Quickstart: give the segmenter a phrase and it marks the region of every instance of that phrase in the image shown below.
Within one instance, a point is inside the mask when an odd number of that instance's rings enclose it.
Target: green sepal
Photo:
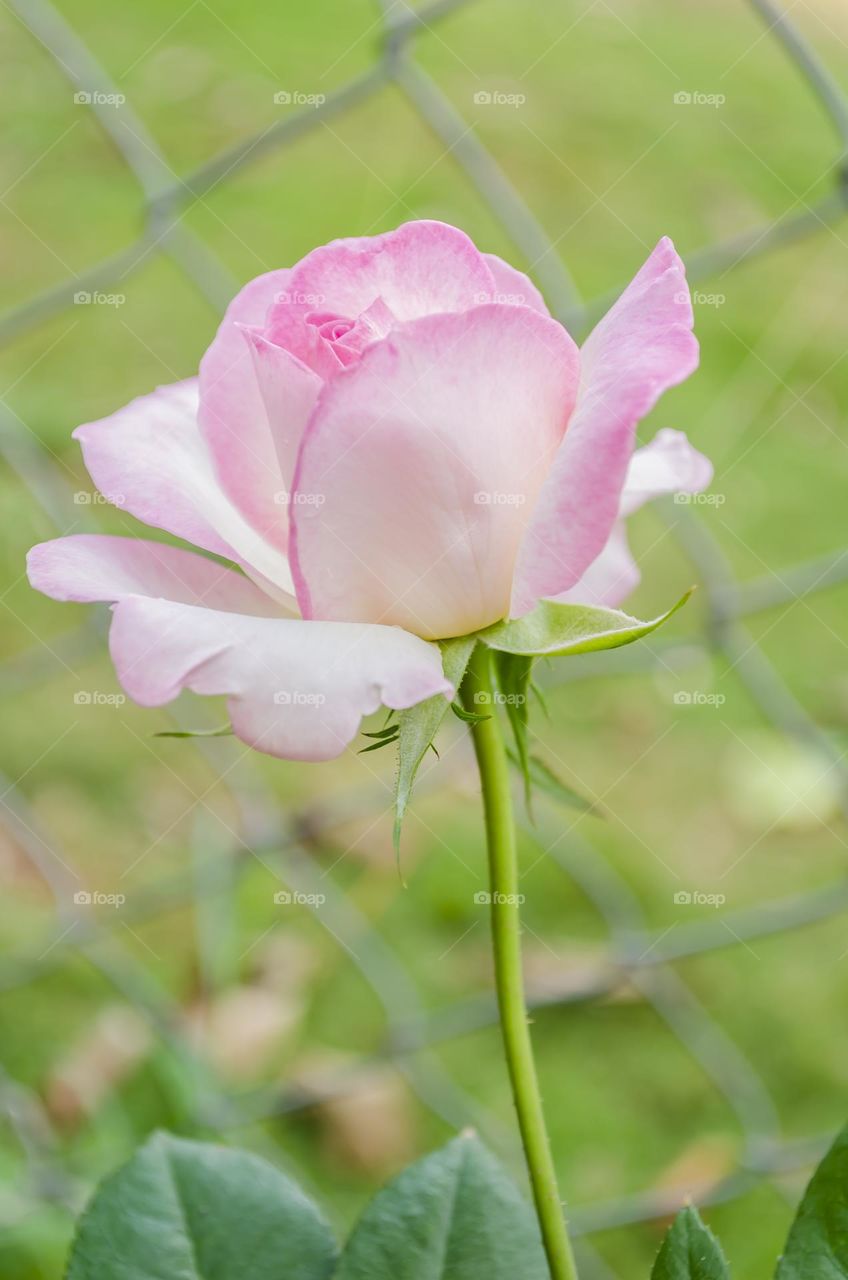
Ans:
[[[214,729],[198,730],[175,730],[155,732],[152,736],[158,738],[174,738],[178,739],[219,737],[234,735],[234,729],[228,724]]]
[[[598,804],[594,801],[584,796],[563,782],[545,762],[537,756],[529,755],[527,762],[530,782],[534,786],[550,795],[570,808],[601,818],[606,816]],[[514,750],[508,750],[508,755],[517,768],[521,770],[521,764]]]
[[[525,802],[528,813],[532,818],[532,780],[527,739],[529,708],[529,692],[535,659],[526,655],[497,651],[493,652],[493,669],[495,682],[505,708],[515,744],[513,758],[522,776],[524,783]]]
[[[546,698],[543,689],[531,678],[529,686],[532,693],[535,697],[546,719],[550,719],[550,714]]]
[[[359,749],[358,754],[368,753],[389,746],[394,745],[398,740],[398,735],[396,731],[392,736],[380,737],[379,740],[371,743],[367,746]],[[363,735],[366,736],[377,736],[375,735]]]
[[[468,711],[464,708],[456,700],[450,703],[450,708],[457,717],[462,721],[473,725],[481,723],[492,718],[487,714],[480,714]]]
[[[531,657],[556,657],[616,648],[633,642],[651,633],[673,616],[690,598],[693,588],[686,592],[674,606],[662,615],[649,621],[640,621],[620,611],[590,606],[543,601],[530,613],[521,618],[497,623],[478,633],[478,638],[490,648],[500,652]]]
[[[447,698],[440,694],[398,713],[398,763],[395,790],[394,846],[399,857],[402,822],[411,797],[416,774],[448,710],[450,704]],[[476,641],[475,636],[465,636],[440,642],[444,673],[455,689],[459,688]]]

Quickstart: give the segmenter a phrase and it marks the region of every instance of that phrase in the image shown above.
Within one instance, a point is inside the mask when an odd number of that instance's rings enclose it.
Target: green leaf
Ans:
[[[174,738],[178,739],[199,738],[217,737],[234,735],[234,729],[228,724],[214,729],[198,730],[176,730],[155,732],[152,736],[159,738]]]
[[[791,1228],[784,1253],[776,1271],[776,1280],[844,1280],[848,1275],[848,1126],[840,1134],[812,1177]]]
[[[520,654],[495,651],[493,664],[495,679],[512,730],[515,746],[513,758],[524,780],[525,801],[528,813],[532,813],[532,782],[527,741],[529,692],[535,658]]]
[[[548,1280],[549,1274],[534,1214],[497,1163],[473,1135],[462,1135],[435,1153],[409,1167],[375,1197],[365,1211],[342,1254],[335,1280]]]
[[[563,656],[618,647],[631,643],[654,631],[683,606],[692,594],[691,589],[666,613],[646,623],[617,610],[543,601],[533,611],[522,618],[498,623],[479,633],[479,639],[492,649],[513,654],[543,657]]]
[[[65,1280],[265,1280],[324,1280],[332,1274],[337,1252],[330,1230],[314,1205],[294,1183],[268,1163],[252,1154],[157,1133],[117,1172],[102,1183],[79,1223]]]
[[[399,738],[398,768],[396,781],[394,838],[395,848],[399,853],[402,822],[411,797],[414,781],[421,763],[450,705],[444,695],[437,695],[398,714]],[[463,677],[475,643],[475,637],[466,636],[441,642],[444,674],[457,690]]]
[[[535,756],[528,756],[529,777],[532,784],[567,806],[582,812],[589,813],[596,817],[604,817],[603,811],[595,802],[576,791],[562,781],[543,760]],[[509,750],[510,757],[519,769],[520,763],[515,753]]]
[[[663,1243],[651,1274],[651,1280],[730,1280],[730,1272],[718,1241],[711,1231],[705,1226],[695,1208],[689,1205],[679,1212]],[[807,1280],[813,1280],[813,1273],[809,1273]]]
[[[539,704],[542,711],[546,718],[550,719],[549,711],[546,698],[544,692],[540,686],[531,678],[530,683],[530,689]]]

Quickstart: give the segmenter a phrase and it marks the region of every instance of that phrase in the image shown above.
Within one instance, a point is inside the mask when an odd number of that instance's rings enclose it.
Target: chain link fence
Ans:
[[[128,946],[120,928],[73,906],[75,881],[52,834],[43,832],[18,783],[2,780],[2,820],[55,896],[56,918],[50,944],[2,959],[0,992],[18,989],[84,956],[126,1002],[141,1010],[164,1047],[191,1073],[194,1123],[223,1133],[357,1091],[376,1063],[392,1063],[426,1106],[454,1128],[473,1123],[501,1150],[515,1141],[503,1121],[484,1111],[454,1080],[439,1058],[440,1045],[497,1021],[494,999],[476,997],[429,1012],[402,961],[309,854],[345,820],[385,808],[385,795],[355,792],[287,816],[288,837],[280,843],[280,814],[257,769],[249,784],[232,787],[240,812],[240,833],[210,829],[209,814],[199,807],[194,836],[204,875],[181,872],[134,896],[120,921],[132,927],[201,897],[231,893],[247,861],[230,856],[247,847],[291,889],[326,899],[315,917],[358,968],[385,1012],[385,1045],[373,1061],[346,1068],[310,1087],[260,1088],[234,1098],[184,1033],[178,1004]],[[445,92],[416,59],[416,40],[473,0],[438,0],[415,11],[396,0],[382,0],[372,37],[380,50],[372,67],[326,96],[177,178],[130,103],[124,106],[120,123],[103,96],[118,91],[105,70],[49,0],[10,0],[9,6],[51,56],[105,130],[144,192],[144,223],[137,242],[0,316],[0,341],[9,342],[61,313],[80,291],[99,291],[136,270],[152,253],[166,255],[220,311],[238,287],[223,264],[181,217],[187,208],[260,157],[286,148],[392,84],[401,90],[492,210],[520,256],[529,261],[552,310],[578,336],[585,334],[611,299],[583,300],[537,218]],[[564,975],[560,990],[530,993],[533,1007],[570,1006],[602,1000],[629,981],[685,1048],[734,1113],[744,1139],[737,1168],[705,1190],[704,1201],[720,1203],[811,1162],[827,1143],[822,1133],[786,1142],[767,1083],[681,977],[676,963],[848,915],[848,880],[674,928],[673,935],[651,931],[637,897],[584,830],[562,832],[553,811],[544,808],[536,837],[593,904],[608,929],[607,962],[582,984]],[[848,552],[840,551],[749,581],[738,582],[711,532],[695,507],[665,507],[665,519],[707,597],[702,650],[725,657],[766,721],[820,754],[840,780],[843,814],[848,818],[848,766],[833,739],[810,717],[746,628],[751,619],[769,609],[836,588],[848,579]],[[750,0],[762,19],[766,38],[780,42],[787,57],[786,74],[803,76],[836,133],[832,188],[818,203],[693,254],[686,265],[693,284],[815,233],[845,216],[848,199],[848,101],[785,12],[769,0]],[[0,1100],[26,1159],[27,1181],[15,1190],[7,1217],[43,1201],[77,1207],[85,1189],[63,1159],[61,1140],[37,1094],[0,1074]],[[2,408],[2,455],[59,532],[77,516],[66,475],[7,408]],[[613,1274],[590,1242],[594,1232],[660,1218],[680,1205],[681,1191],[673,1188],[573,1208],[587,1278]],[[40,645],[8,662],[0,677],[7,690],[36,685],[103,645],[103,622],[93,617],[47,651]],[[576,682],[604,672],[650,670],[663,661],[664,641],[566,664],[556,679]],[[218,747],[197,739],[188,747],[220,765]],[[423,785],[440,786],[436,770]]]

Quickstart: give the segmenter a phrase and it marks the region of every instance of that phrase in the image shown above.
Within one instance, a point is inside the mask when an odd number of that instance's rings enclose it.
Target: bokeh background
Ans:
[[[561,1183],[573,1211],[587,1280],[646,1276],[669,1214],[692,1194],[722,1237],[739,1276],[769,1277],[799,1192],[830,1135],[848,1118],[846,1006],[848,987],[846,556],[846,229],[840,159],[848,139],[848,15],[841,0],[798,0],[785,6],[792,31],[765,0],[437,1],[428,7],[350,0],[271,5],[260,0],[148,0],[120,8],[100,0],[13,0],[0,10],[2,292],[0,519],[3,531],[0,1044],[0,1272],[6,1280],[56,1280],[79,1207],[93,1184],[156,1125],[248,1145],[291,1171],[320,1198],[343,1233],[374,1188],[402,1164],[470,1122],[523,1177],[492,1006],[480,820],[468,731],[453,721],[427,766],[404,832],[401,884],[391,846],[391,751],[355,755],[318,768],[251,756],[233,739],[161,739],[156,731],[219,725],[223,709],[196,700],[149,712],[122,701],[105,649],[106,610],[60,606],[29,591],[22,565],[29,544],[70,530],[132,531],[131,518],[96,501],[70,431],[157,385],[192,374],[235,287],[335,236],[381,232],[411,217],[444,218],[531,273],[579,337],[665,232],[690,259],[703,361],[697,377],[667,396],[640,432],[682,427],[717,466],[709,501],[652,507],[632,522],[644,578],[632,609],[649,617],[697,581],[698,597],[655,639],[602,658],[570,659],[543,673],[550,715],[533,712],[534,750],[605,814],[581,815],[544,796],[522,831],[528,980],[541,1072]],[[75,902],[80,894],[117,895],[117,904]]]

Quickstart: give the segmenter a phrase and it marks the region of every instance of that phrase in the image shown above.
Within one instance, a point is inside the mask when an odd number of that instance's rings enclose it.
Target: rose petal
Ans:
[[[495,285],[495,294],[491,300],[499,303],[526,305],[545,315],[550,315],[549,310],[540,291],[528,276],[493,254],[484,254],[483,256],[493,276]]]
[[[659,431],[651,442],[634,453],[629,465],[622,495],[620,514],[626,516],[637,510],[647,502],[663,494],[700,492],[708,487],[713,477],[713,467],[709,459],[690,444],[685,433],[666,428]]]
[[[644,503],[662,494],[698,492],[708,487],[714,470],[708,459],[692,447],[683,433],[664,428],[647,446],[634,453],[629,466],[620,505],[620,517],[624,517],[638,510]],[[616,523],[605,547],[576,585],[555,598],[562,601],[616,607],[638,586],[641,576],[638,566],[629,549],[624,518],[620,518]]]
[[[518,559],[511,613],[517,617],[533,608],[540,597],[556,597],[576,583],[605,546],[616,518],[636,427],[664,390],[686,378],[697,366],[698,346],[692,332],[692,312],[683,264],[668,238],[662,240],[641,270],[587,340],[581,352],[581,384],[578,403],[531,519]]]
[[[248,578],[212,560],[183,549],[143,540],[107,535],[73,535],[36,545],[28,552],[27,567],[29,581],[34,588],[57,600],[80,602],[116,602],[129,595],[157,597],[171,601],[260,616],[280,616],[280,607]]]
[[[258,277],[244,287],[229,305],[213,341],[201,361],[199,380],[200,395],[199,426],[211,454],[221,487],[249,524],[278,549],[286,550],[288,515],[275,496],[284,488],[278,458],[248,347],[239,326],[262,325],[272,304],[288,288],[290,272],[280,269]]]
[[[638,566],[629,548],[625,523],[621,521],[614,525],[608,541],[602,552],[588,568],[577,584],[553,598],[556,602],[583,604],[615,608],[638,586],[641,576]]]
[[[204,695],[225,694],[234,732],[251,747],[284,758],[315,761],[337,757],[356,734],[361,718],[383,705],[400,710],[437,694],[454,692],[443,674],[439,649],[397,628],[252,617],[135,596],[116,605],[110,636],[110,651],[122,686],[136,702],[149,707],[170,702],[185,688]]]
[[[468,237],[458,229],[440,222],[423,220],[406,223],[395,230],[375,237],[341,239],[314,250],[292,269],[288,291],[292,305],[309,305],[312,311],[329,311],[355,319],[380,297],[399,322],[433,313],[463,311],[479,303],[480,295],[491,296],[494,281],[486,261]],[[270,312],[269,325],[273,328],[280,303]]]
[[[431,316],[407,323],[364,352],[361,361],[325,387],[303,440],[293,492],[291,558],[303,616],[393,623],[432,639],[464,634],[502,618],[507,611],[513,563],[526,520],[560,440],[575,395],[578,357],[575,345],[561,325],[525,307],[489,305],[463,313]]]
[[[86,465],[99,491],[111,502],[147,524],[165,530],[204,549],[240,562],[273,587],[278,598],[291,604],[292,580],[287,560],[246,522],[221,488],[213,472],[205,444],[197,425],[197,381],[190,380],[156,389],[151,395],[139,397],[112,415],[77,428],[73,435],[81,444]]]
[[[324,381],[336,376],[344,366],[334,347],[322,337],[316,325],[307,319],[317,310],[311,304],[277,303],[270,312],[266,324],[259,329],[267,341],[285,350],[294,358]]]
[[[258,329],[246,329],[243,336],[250,348],[257,382],[263,402],[275,447],[281,475],[281,489],[275,497],[277,504],[288,501],[298,451],[303,434],[323,383],[320,377],[293,355],[269,341]]]
[[[334,349],[338,357],[345,366],[358,359],[366,348],[387,335],[397,322],[395,317],[379,296],[369,307],[358,316],[355,322],[350,323],[345,333],[334,341]]]

